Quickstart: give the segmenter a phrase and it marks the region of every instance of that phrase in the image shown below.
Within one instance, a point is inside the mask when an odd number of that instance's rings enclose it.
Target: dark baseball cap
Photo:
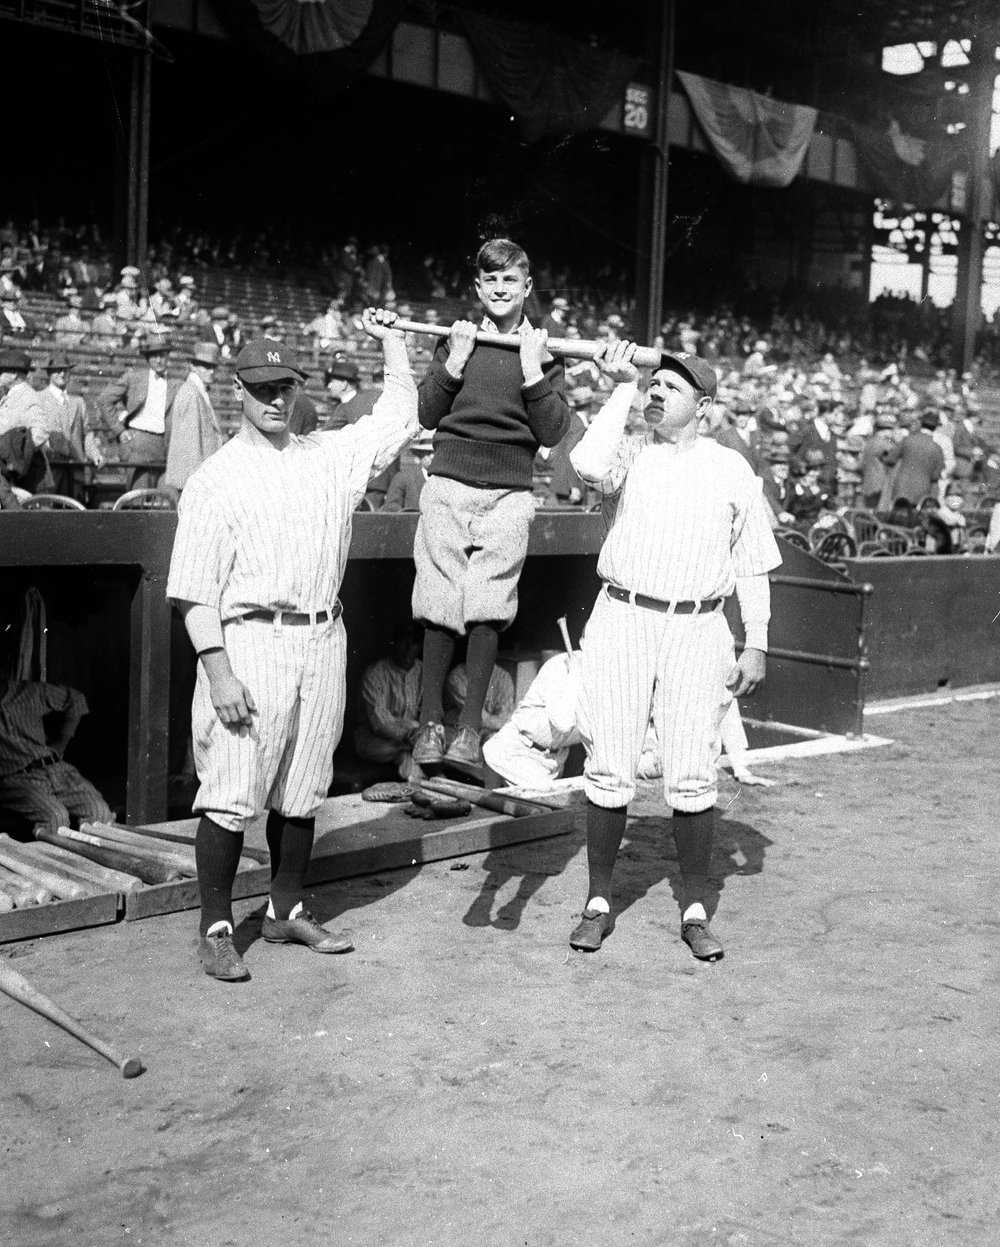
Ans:
[[[240,379],[254,383],[274,382],[287,379],[305,381],[308,375],[298,365],[290,348],[277,340],[265,337],[258,337],[248,342],[239,353],[232,368]]]
[[[666,369],[681,373],[698,389],[711,398],[715,398],[717,390],[717,376],[715,370],[708,362],[689,352],[680,352],[672,353],[662,352],[658,366],[654,371]]]

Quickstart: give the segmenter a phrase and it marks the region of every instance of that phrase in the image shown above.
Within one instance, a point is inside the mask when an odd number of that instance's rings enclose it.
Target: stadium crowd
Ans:
[[[190,472],[230,431],[233,407],[226,388],[227,363],[256,332],[287,341],[311,364],[310,383],[296,412],[297,431],[341,427],[371,410],[381,376],[366,347],[359,314],[365,305],[388,305],[407,317],[446,325],[459,316],[475,317],[458,262],[425,255],[395,271],[389,245],[350,238],[309,258],[309,276],[275,287],[270,277],[301,260],[290,239],[267,235],[226,239],[174,229],[150,247],[147,264],[114,269],[99,228],[6,221],[0,229],[0,508],[58,505],[49,496],[67,496],[84,505],[113,505],[115,495],[153,486],[136,504],[173,504]],[[776,530],[831,560],[858,555],[993,551],[1000,535],[990,531],[1000,485],[1000,454],[983,428],[981,392],[991,379],[993,325],[973,371],[959,376],[948,364],[946,314],[886,294],[861,316],[854,293],[831,290],[818,302],[744,290],[737,305],[669,311],[659,329],[658,344],[699,353],[716,365],[722,384],[706,433],[741,452],[761,478]],[[586,279],[543,264],[527,314],[554,338],[629,338],[633,313],[624,276],[610,266]],[[606,383],[589,360],[568,360],[566,393],[578,419],[564,442],[536,459],[535,489],[538,505],[586,510],[597,505],[570,465],[569,453],[602,403]],[[392,511],[417,509],[432,446],[422,438],[368,491],[366,508]],[[135,387],[147,376],[163,378],[164,408],[151,429],[122,422]],[[225,274],[239,274],[246,290],[267,292],[236,307],[209,297]],[[434,339],[411,334],[409,348],[418,373],[429,359]],[[643,436],[641,416],[635,412],[635,435]]]

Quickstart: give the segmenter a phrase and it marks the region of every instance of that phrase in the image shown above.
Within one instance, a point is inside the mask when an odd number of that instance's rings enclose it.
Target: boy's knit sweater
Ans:
[[[428,472],[485,488],[532,489],[532,463],[540,446],[556,446],[569,429],[571,414],[563,393],[563,365],[555,358],[544,366],[542,379],[525,387],[519,353],[514,349],[477,344],[465,366],[462,379],[453,378],[444,365],[449,353],[448,340],[441,340],[419,389],[419,419],[422,427],[435,430],[434,455]]]

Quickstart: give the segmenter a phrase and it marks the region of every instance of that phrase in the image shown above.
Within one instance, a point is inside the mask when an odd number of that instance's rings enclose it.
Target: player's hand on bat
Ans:
[[[632,362],[636,348],[636,344],[623,340],[612,343],[602,342],[592,358],[602,373],[610,378],[616,383],[625,383],[637,381],[640,373]]]
[[[393,325],[398,318],[397,313],[384,309],[370,308],[365,309],[362,315],[362,323],[364,328],[369,335],[378,340],[382,340],[391,335],[400,337],[404,336],[401,330],[393,329]]]
[[[446,363],[447,370],[454,376],[460,378],[463,374],[465,365],[472,354],[476,344],[477,326],[469,320],[461,319],[454,322],[451,327],[448,338],[449,353]]]
[[[732,690],[734,697],[748,696],[756,692],[763,683],[766,675],[766,654],[762,651],[746,647],[726,680],[726,686]]]
[[[546,345],[548,335],[546,330],[539,328],[533,328],[523,321],[517,330],[520,341],[520,358],[525,384],[533,384],[542,379],[544,365],[551,357]]]

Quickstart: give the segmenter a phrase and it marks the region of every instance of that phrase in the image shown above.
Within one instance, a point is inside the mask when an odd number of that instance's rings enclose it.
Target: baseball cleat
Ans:
[[[232,933],[227,930],[199,937],[199,955],[205,974],[222,981],[245,981],[251,977],[245,964],[234,946]]]
[[[604,940],[613,930],[614,924],[611,914],[596,910],[585,909],[580,922],[570,935],[570,947],[580,951],[595,951],[600,948]]]
[[[687,944],[696,958],[707,961],[716,961],[722,959],[724,952],[723,946],[711,930],[706,921],[695,920],[682,923],[682,940]]]
[[[462,726],[458,728],[455,736],[443,757],[443,764],[482,783],[484,775],[484,762],[482,754],[480,732],[470,727]]]
[[[422,725],[414,741],[412,749],[412,760],[418,767],[439,766],[443,760],[445,753],[445,734],[443,725],[433,722]]]
[[[315,952],[326,954],[349,952],[355,947],[351,931],[331,932],[322,927],[308,911],[303,910],[294,918],[281,920],[265,916],[262,922],[262,936],[265,941],[281,943],[290,942],[303,944]]]

